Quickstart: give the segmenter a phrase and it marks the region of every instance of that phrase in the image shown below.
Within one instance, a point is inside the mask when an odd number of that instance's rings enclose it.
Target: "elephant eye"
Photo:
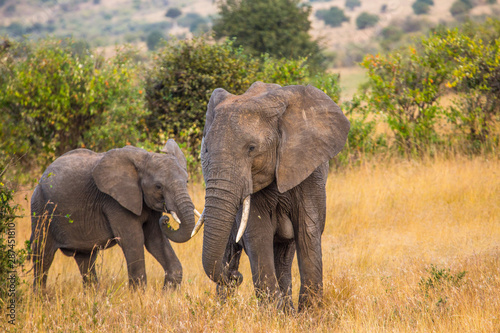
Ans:
[[[157,190],[161,190],[162,189],[162,185],[160,184],[156,184],[155,186]]]
[[[255,150],[255,146],[254,145],[250,145],[252,146],[249,146],[248,151],[251,152]]]

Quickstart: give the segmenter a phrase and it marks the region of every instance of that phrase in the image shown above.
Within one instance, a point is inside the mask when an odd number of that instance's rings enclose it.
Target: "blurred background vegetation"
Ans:
[[[352,124],[347,146],[331,164],[340,167],[361,163],[364,159],[376,156],[414,158],[439,154],[476,154],[496,152],[499,137],[500,21],[494,18],[499,12],[497,1],[463,0],[447,3],[447,10],[437,22],[434,14],[444,6],[431,0],[400,2],[398,6],[382,1],[308,1],[290,0],[254,1],[242,0],[204,1],[88,1],[17,1],[1,0],[0,5],[0,34],[0,114],[0,163],[3,177],[23,184],[64,152],[81,147],[102,151],[129,144],[156,151],[170,137],[175,138],[187,155],[192,175],[199,173],[198,155],[207,102],[214,88],[220,87],[240,95],[256,80],[284,85],[313,84],[324,91],[343,107]],[[456,2],[461,2],[466,10],[457,15]],[[318,31],[328,32],[329,36],[321,35]]]

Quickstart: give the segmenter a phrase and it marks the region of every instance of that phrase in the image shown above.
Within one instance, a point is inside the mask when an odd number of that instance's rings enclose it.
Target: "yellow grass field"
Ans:
[[[6,323],[2,312],[1,326],[15,332],[290,332],[500,332],[500,164],[498,158],[477,157],[473,158],[460,157],[453,160],[374,162],[330,175],[327,186],[327,225],[323,236],[324,296],[321,304],[302,313],[289,315],[274,310],[272,306],[259,305],[254,297],[249,266],[245,254],[242,259],[241,271],[246,278],[235,296],[220,304],[215,296],[215,285],[206,277],[201,265],[202,231],[189,243],[173,245],[184,267],[184,279],[180,290],[162,291],[163,271],[159,264],[147,254],[148,284],[144,292],[129,292],[124,256],[118,246],[100,253],[97,269],[100,283],[97,289],[84,291],[75,260],[58,253],[49,273],[47,293],[35,297],[30,288],[32,274],[20,275],[24,281],[18,289],[19,297],[16,306],[16,326]],[[201,184],[192,184],[190,190],[198,211],[203,208],[204,193]],[[19,244],[30,236],[30,221],[26,218],[18,222],[17,239]],[[294,301],[296,305],[299,283],[298,270],[294,264]],[[28,193],[19,194],[19,201],[26,206],[23,196]]]

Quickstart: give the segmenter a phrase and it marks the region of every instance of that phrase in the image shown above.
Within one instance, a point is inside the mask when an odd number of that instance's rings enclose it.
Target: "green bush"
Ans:
[[[152,30],[148,35],[146,39],[146,44],[148,48],[148,50],[153,51],[158,47],[161,42],[161,41],[165,40],[165,36],[164,35],[161,31],[157,30]]]
[[[207,19],[196,13],[187,13],[187,14],[179,19],[178,18],[178,23],[179,25],[184,27],[188,27],[189,29],[192,33],[199,32],[204,32],[208,31],[208,19]]]
[[[0,303],[2,303],[2,308],[7,308],[11,300],[16,300],[16,289],[19,283],[17,268],[23,264],[25,257],[25,250],[19,250],[16,244],[16,218],[20,217],[17,215],[20,211],[20,206],[14,203],[14,191],[8,186],[1,181],[5,171],[4,166],[1,166],[0,175]]]
[[[346,0],[345,3],[345,7],[350,9],[352,10],[356,7],[361,6],[361,1],[359,0]]]
[[[454,59],[454,64],[450,79],[446,86],[453,89],[457,96],[447,114],[450,121],[464,135],[472,151],[487,145],[498,144],[498,133],[494,133],[495,124],[499,121],[500,110],[500,37],[493,43],[484,42],[480,36],[468,36],[455,29],[443,35],[435,35],[427,42],[446,49],[447,56]]]
[[[457,17],[462,16],[468,14],[472,7],[472,5],[468,2],[461,0],[456,0],[452,5],[450,8],[450,13],[451,13],[453,17]]]
[[[45,166],[58,156],[69,150],[84,146],[99,150],[105,150],[113,146],[138,141],[140,134],[140,124],[138,120],[143,114],[140,99],[140,91],[136,84],[137,69],[132,65],[133,57],[129,51],[117,50],[117,56],[107,60],[100,56],[80,47],[80,44],[72,39],[59,40],[55,39],[19,43],[8,40],[9,46],[2,48],[0,56],[4,59],[0,64],[0,109],[3,121],[0,125],[0,157],[4,160],[14,156],[26,156],[22,161]],[[123,110],[121,118],[116,116],[115,110]]]
[[[234,94],[243,94],[255,80],[283,85],[312,83],[337,100],[340,93],[337,76],[315,76],[311,78],[305,59],[276,59],[267,54],[259,58],[254,57],[244,52],[243,48],[234,46],[233,41],[229,40],[219,44],[215,44],[200,36],[192,40],[172,41],[155,55],[151,68],[146,75],[146,98],[148,109],[152,112],[146,120],[152,137],[163,143],[167,137],[174,137],[188,155],[188,160],[193,167],[197,164],[207,104],[214,89],[223,88]]]
[[[165,16],[169,18],[175,19],[181,15],[183,15],[182,14],[181,10],[175,7],[171,7],[173,8],[169,8],[166,13]]]
[[[369,82],[369,93],[365,97],[367,104],[368,112],[375,114],[379,113],[383,115],[385,120],[394,134],[396,147],[408,156],[424,153],[434,143],[438,142],[438,137],[435,126],[437,118],[442,111],[437,102],[442,93],[439,87],[446,80],[449,70],[445,59],[423,48],[421,54],[411,47],[406,49],[395,51],[387,55],[367,55],[361,65],[368,70]]]
[[[380,18],[376,15],[367,13],[368,12],[362,12],[356,19],[356,24],[357,28],[361,30],[367,28],[375,26],[378,22]]]
[[[428,3],[418,0],[412,4],[412,8],[415,14],[417,15],[428,14],[430,10],[430,7]]]
[[[335,6],[334,6],[327,10],[318,10],[316,13],[316,17],[319,19],[324,21],[326,25],[329,25],[333,27],[337,27],[341,26],[343,22],[349,22],[349,18],[345,15],[343,10]]]

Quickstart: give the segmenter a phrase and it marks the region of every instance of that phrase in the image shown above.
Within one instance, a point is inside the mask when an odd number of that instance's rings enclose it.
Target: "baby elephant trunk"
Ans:
[[[195,224],[195,216],[194,212],[195,208],[186,190],[176,196],[175,205],[169,212],[174,220],[178,224],[178,228],[174,228],[174,223],[165,215],[160,218],[159,222],[161,229],[167,238],[177,243],[182,243],[187,241],[191,238],[191,234]]]

